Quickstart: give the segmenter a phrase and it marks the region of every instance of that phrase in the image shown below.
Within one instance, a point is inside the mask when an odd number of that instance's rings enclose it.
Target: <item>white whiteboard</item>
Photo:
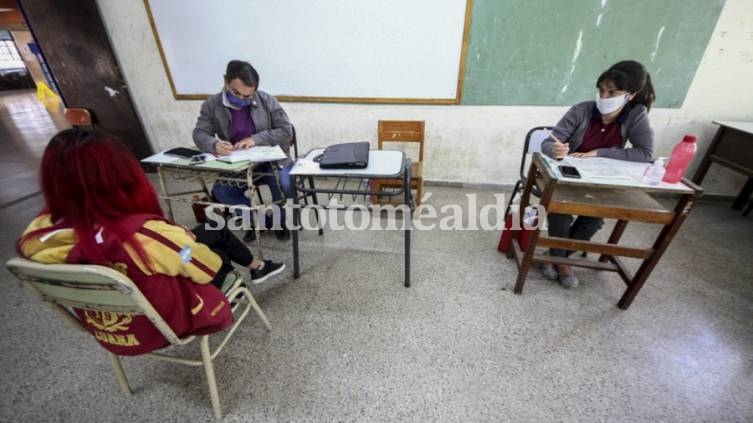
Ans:
[[[466,0],[221,0],[146,0],[148,8],[176,98],[193,98],[219,92],[227,62],[232,59],[248,60],[260,73],[260,89],[279,97],[299,97],[330,98],[334,101],[416,99],[457,100],[465,28]]]

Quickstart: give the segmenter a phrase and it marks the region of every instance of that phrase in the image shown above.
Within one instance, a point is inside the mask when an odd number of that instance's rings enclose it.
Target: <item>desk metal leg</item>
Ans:
[[[299,254],[299,241],[300,209],[298,201],[297,189],[295,183],[295,176],[290,175],[291,180],[290,180],[293,197],[293,201],[294,205],[293,210],[293,222],[292,235],[294,268],[293,277],[297,279],[300,275]]]
[[[404,287],[410,287],[411,242],[412,218],[411,196],[412,194],[410,180],[411,182],[411,169],[410,160],[407,160],[403,174],[403,185],[405,201],[405,204],[408,209],[407,211],[408,215],[406,220],[403,215],[405,224],[405,278]],[[405,209],[402,213],[406,213]]]
[[[695,195],[683,195],[674,209],[675,215],[672,221],[662,229],[653,246],[654,253],[642,263],[629,286],[618,303],[619,308],[625,310],[628,308],[646,281],[654,268],[660,259],[689,213],[695,201]]]
[[[157,172],[162,193],[165,198],[167,208],[168,216],[173,222],[175,220],[172,206],[172,202],[169,198],[169,194],[167,190],[167,187],[164,174],[160,166],[157,167]]]
[[[308,177],[309,188],[313,191],[311,195],[314,206],[319,206],[317,193],[315,192],[314,177]],[[319,224],[320,220],[318,208],[315,208],[316,214],[315,213],[317,224],[319,228],[318,232],[320,236],[323,235],[323,226]],[[304,198],[306,202],[306,204],[308,199]]]

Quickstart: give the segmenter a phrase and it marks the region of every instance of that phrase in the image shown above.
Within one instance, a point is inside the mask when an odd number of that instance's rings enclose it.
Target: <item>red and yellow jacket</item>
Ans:
[[[31,260],[48,264],[71,263],[87,263],[107,266],[127,275],[178,336],[212,333],[224,329],[232,323],[232,313],[226,297],[211,283],[222,266],[222,260],[205,245],[195,241],[184,228],[172,224],[156,216],[145,215],[131,217],[125,224],[138,228],[134,235],[150,261],[149,265],[144,263],[132,246],[123,243],[103,231],[97,234],[97,244],[101,247],[107,262],[98,264],[86,259],[76,245],[74,230],[69,228],[45,232],[25,240],[19,246],[22,255]],[[145,316],[120,313],[103,313],[90,310],[74,309],[81,321],[103,347],[118,355],[135,355],[145,353],[165,346],[169,343]],[[33,231],[54,226],[49,215],[43,214],[34,219],[25,231],[24,235]]]

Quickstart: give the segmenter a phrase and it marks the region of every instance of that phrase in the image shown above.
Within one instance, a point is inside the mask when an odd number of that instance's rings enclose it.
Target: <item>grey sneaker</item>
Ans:
[[[557,270],[553,264],[549,263],[544,263],[541,268],[541,272],[545,278],[549,279],[550,280],[558,280],[559,275]]]
[[[568,289],[577,287],[579,285],[579,281],[572,270],[565,272],[559,272],[559,282],[563,287]]]

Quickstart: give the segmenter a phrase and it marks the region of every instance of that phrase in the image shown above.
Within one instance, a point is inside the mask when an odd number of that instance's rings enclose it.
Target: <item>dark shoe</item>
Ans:
[[[288,228],[283,227],[283,228],[279,230],[275,230],[275,235],[279,241],[289,241],[291,237],[290,232]]]
[[[263,267],[255,269],[251,269],[251,279],[253,284],[257,284],[261,283],[265,281],[270,277],[278,274],[282,272],[285,268],[285,264],[272,262],[271,260],[263,260]]]

